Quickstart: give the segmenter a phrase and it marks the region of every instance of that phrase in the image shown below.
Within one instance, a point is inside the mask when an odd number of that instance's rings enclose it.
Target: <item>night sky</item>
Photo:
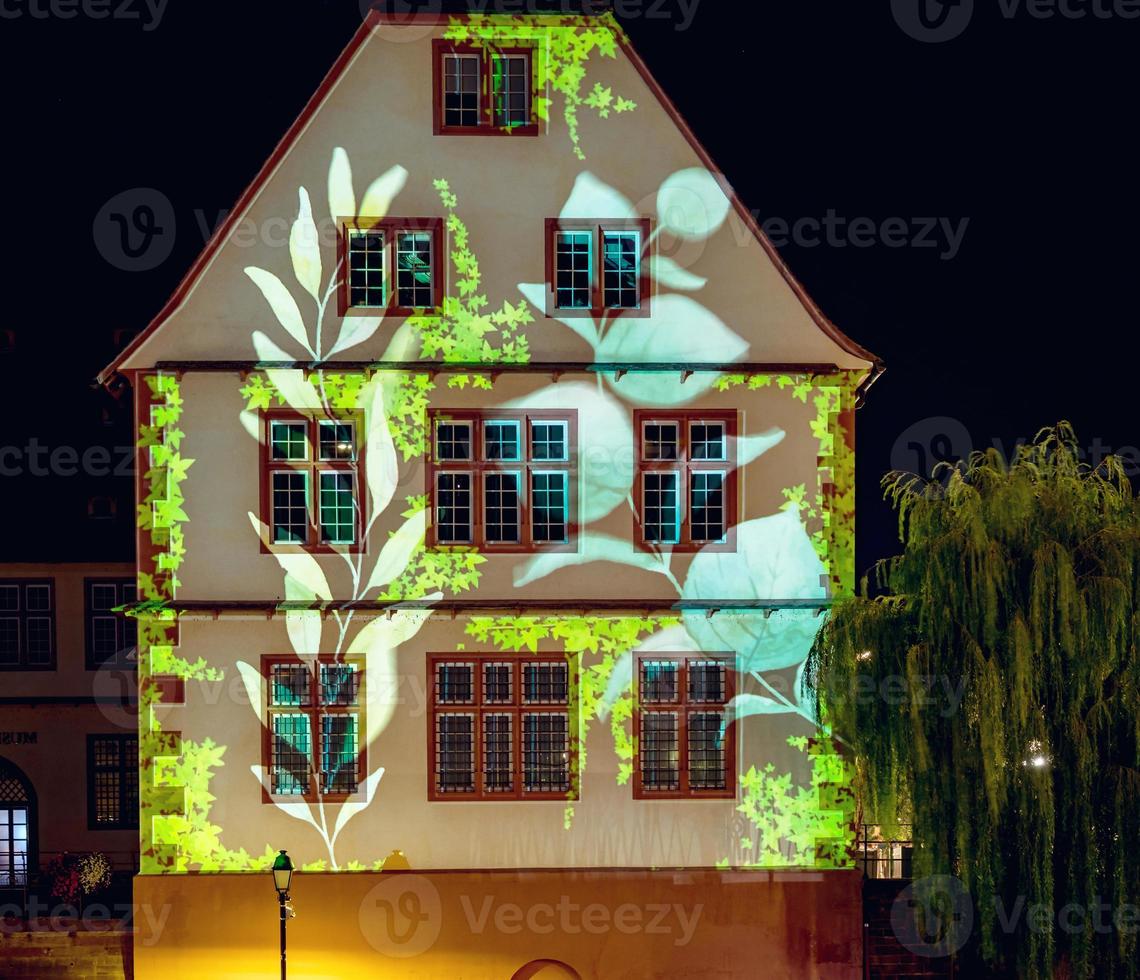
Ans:
[[[782,2],[618,0],[623,21],[645,59],[746,203],[764,219],[858,222],[858,234],[832,234],[834,243],[787,242],[780,251],[816,301],[840,328],[884,359],[888,369],[858,416],[859,568],[895,550],[894,520],[877,491],[882,472],[997,443],[1007,448],[1060,418],[1071,419],[1091,453],[1108,446],[1140,460],[1132,371],[1139,346],[1133,300],[1137,254],[1135,63],[1140,21],[1113,17],[1111,0],[1072,1],[1085,19],[1035,18],[1015,1],[980,2],[962,36],[937,44],[917,41],[902,30],[888,0],[798,0]],[[0,72],[4,95],[4,305],[0,313],[3,386],[0,498],[9,521],[0,543],[0,561],[130,559],[133,544],[129,478],[47,475],[51,450],[64,473],[91,445],[108,449],[88,458],[93,468],[113,471],[131,440],[129,414],[91,383],[127,333],[145,327],[180,280],[223,210],[232,207],[361,22],[358,0],[170,0],[156,24],[143,0],[112,0],[131,19],[58,16],[90,0],[0,0]],[[148,271],[122,272],[102,258],[92,232],[95,216],[116,193],[154,187],[172,203],[178,228],[169,258]],[[87,517],[90,497],[118,497],[118,517],[103,521]],[[913,26],[918,0],[896,0],[900,20]],[[956,252],[944,228],[959,232],[969,219]],[[58,15],[32,16],[55,3]],[[899,244],[918,237],[933,247]]]

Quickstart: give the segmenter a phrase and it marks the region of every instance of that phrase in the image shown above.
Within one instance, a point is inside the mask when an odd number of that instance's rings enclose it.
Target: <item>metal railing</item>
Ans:
[[[863,823],[858,844],[857,859],[866,878],[890,880],[908,880],[913,877],[912,865],[913,851],[913,843],[909,836],[889,839],[882,837],[879,826]],[[900,825],[902,830],[909,830],[909,825]]]

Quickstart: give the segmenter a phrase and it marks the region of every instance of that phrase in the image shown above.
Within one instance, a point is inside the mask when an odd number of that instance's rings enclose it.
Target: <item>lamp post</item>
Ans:
[[[274,885],[278,895],[280,911],[280,950],[281,980],[286,980],[286,928],[288,918],[294,914],[292,909],[289,905],[289,892],[293,870],[293,864],[285,850],[281,850],[273,863],[272,870]]]

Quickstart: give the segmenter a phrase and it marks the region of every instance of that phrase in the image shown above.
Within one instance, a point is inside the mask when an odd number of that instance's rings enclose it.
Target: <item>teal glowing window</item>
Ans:
[[[722,472],[701,471],[690,474],[690,488],[691,514],[690,523],[692,540],[696,542],[719,542],[725,538],[725,508],[724,493],[726,474]]]
[[[679,485],[679,474],[674,472],[652,472],[643,475],[643,518],[642,523],[645,540],[652,543],[675,544],[680,543],[680,527],[681,511]]]
[[[520,425],[518,421],[489,420],[484,423],[485,457],[486,461],[509,461],[516,462],[521,460]]]
[[[482,74],[482,59],[479,53],[445,54],[442,59],[443,81],[443,122],[446,127],[477,127],[480,123],[480,113]]]
[[[356,792],[358,784],[358,754],[359,750],[358,719],[352,713],[321,716],[321,782],[323,794],[348,795]]]
[[[531,79],[530,58],[528,54],[491,55],[492,100],[495,126],[508,128],[531,125],[530,97]]]
[[[737,520],[736,481],[730,458],[736,435],[736,413],[678,413],[662,417],[655,412],[639,411],[635,413],[638,437],[637,456],[639,472],[636,489],[641,541],[649,545],[666,545],[683,550],[695,551],[710,546],[731,546],[731,530]]]
[[[424,231],[399,232],[396,237],[396,285],[398,306],[409,309],[425,309],[435,306],[433,279],[433,233]]]
[[[358,418],[270,418],[262,458],[265,469],[263,499],[266,503],[263,519],[270,529],[270,544],[325,550],[358,547],[363,521],[359,475]]]
[[[484,527],[487,542],[496,544],[518,543],[520,539],[520,507],[519,474],[512,472],[497,472],[484,474],[485,486],[484,496],[485,504]]]
[[[531,423],[532,458],[536,461],[544,461],[559,462],[568,461],[568,424],[563,421],[536,421]]]
[[[272,474],[272,495],[273,539],[274,543],[289,544],[303,544],[308,538],[308,485],[306,472],[280,471]]]
[[[564,543],[568,541],[568,474],[564,472],[533,472],[531,478],[531,520],[535,543]]]
[[[641,280],[641,237],[638,231],[603,231],[603,243],[604,281],[604,306],[608,309],[639,309],[641,304],[640,286]]]
[[[311,750],[310,716],[306,714],[277,713],[272,716],[272,765],[271,772],[272,794],[284,796],[303,796],[309,792],[310,780]]]
[[[547,417],[546,413],[501,412],[491,413],[464,412],[440,414],[432,420],[433,446],[429,463],[432,522],[429,540],[437,546],[470,545],[475,547],[522,552],[570,545],[575,501],[574,484],[575,463],[572,448],[576,431],[573,411],[562,417]]]
[[[348,229],[347,236],[348,283],[349,306],[356,308],[383,308],[387,305],[385,283],[385,236],[383,231]]]
[[[308,459],[308,444],[307,423],[303,421],[291,421],[287,422],[275,421],[270,423],[271,458],[276,461],[302,461]]]
[[[319,507],[321,540],[326,543],[340,545],[354,544],[357,519],[354,476],[350,473],[324,472],[320,474],[320,494]]]
[[[592,308],[593,272],[593,234],[588,231],[564,231],[556,233],[555,244],[556,305],[558,309],[588,310]]]
[[[363,748],[361,741],[363,718],[360,665],[326,657],[318,657],[311,663],[289,660],[270,661],[266,667],[268,727],[270,731],[269,792],[274,796],[343,799],[357,792],[362,768]]]

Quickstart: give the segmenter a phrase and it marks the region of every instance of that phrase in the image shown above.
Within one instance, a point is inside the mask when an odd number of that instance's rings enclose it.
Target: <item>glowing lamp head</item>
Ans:
[[[857,660],[860,662],[867,662],[871,660],[873,656],[872,652],[870,650],[866,650],[857,655]]]
[[[290,887],[292,874],[294,869],[293,864],[286,851],[281,849],[272,866],[272,871],[274,882],[274,886],[280,897],[288,894]]]

